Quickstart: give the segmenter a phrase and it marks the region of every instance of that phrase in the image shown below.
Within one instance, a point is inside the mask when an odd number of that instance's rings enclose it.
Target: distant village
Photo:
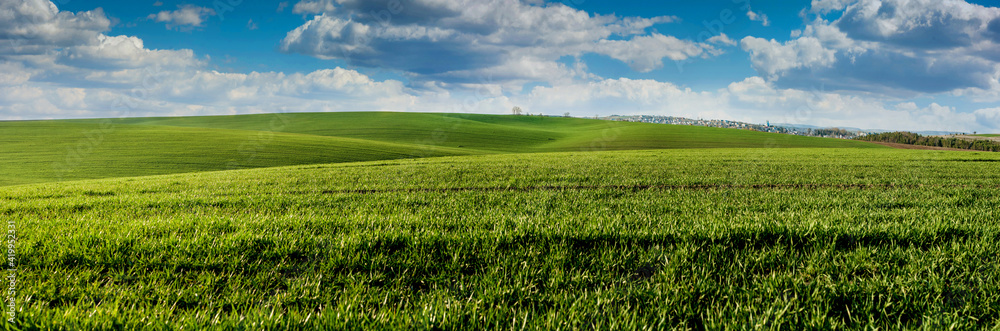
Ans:
[[[600,119],[615,121],[640,122],[647,123],[700,126],[722,128],[738,129],[805,136],[833,138],[848,139],[852,139],[861,136],[867,135],[867,133],[836,128],[827,128],[819,129],[790,127],[771,125],[769,122],[765,124],[755,124],[735,121],[723,120],[714,120],[692,119],[680,117],[666,116],[642,115],[620,116],[622,115],[611,115]]]

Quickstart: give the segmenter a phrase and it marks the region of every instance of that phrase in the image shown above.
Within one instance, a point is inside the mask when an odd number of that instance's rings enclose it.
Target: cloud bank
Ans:
[[[208,17],[216,14],[213,9],[188,4],[178,6],[178,9],[173,11],[161,11],[156,14],[151,14],[146,18],[158,22],[165,22],[168,29],[172,29],[189,30],[198,27],[203,27]]]
[[[739,43],[750,55],[754,69],[769,81],[783,87],[824,86],[831,90],[860,92],[896,97],[909,97],[932,94],[970,95],[985,100],[996,97],[1000,91],[1000,35],[1000,9],[972,4],[958,0],[813,0],[810,14],[814,19],[802,30],[793,32],[793,39],[783,42],[747,36]]]
[[[303,14],[318,14],[301,26],[288,33],[280,45],[283,52],[303,54],[325,59],[342,59],[354,65],[391,69],[415,74],[416,79],[440,81],[450,83],[470,83],[473,76],[488,74],[502,76],[505,82],[552,81],[580,78],[579,72],[556,61],[565,56],[577,57],[590,53],[604,55],[623,62],[638,72],[647,72],[663,67],[663,60],[682,60],[694,57],[710,57],[720,53],[713,45],[685,40],[645,30],[655,25],[675,22],[677,17],[663,16],[648,18],[593,15],[558,3],[527,2],[516,0],[418,0],[402,2],[395,0],[305,0],[295,5],[293,12]]]
[[[805,13],[809,23],[787,41],[718,35],[697,43],[650,30],[654,25],[678,22],[676,16],[626,17],[593,15],[564,5],[531,1],[416,0],[412,1],[306,0],[290,5],[293,12],[306,18],[280,41],[280,51],[337,60],[360,66],[403,72],[408,81],[372,78],[357,70],[337,66],[305,73],[263,72],[235,73],[210,70],[210,59],[189,49],[149,49],[140,37],[108,34],[112,22],[101,9],[74,13],[59,10],[50,0],[1,1],[0,6],[0,119],[20,119],[227,114],[275,112],[371,110],[506,113],[516,104],[531,113],[561,114],[566,111],[576,116],[646,114],[855,127],[912,130],[1000,131],[1000,107],[960,110],[934,102],[919,104],[906,100],[905,96],[950,95],[988,100],[998,96],[1000,25],[998,10],[957,1],[893,0],[815,0]],[[564,61],[587,54],[599,54],[623,63],[636,72],[656,71],[665,61],[712,58],[738,43],[758,74],[716,89],[694,90],[673,83],[648,79],[606,78],[592,74],[583,61]],[[206,10],[178,10],[153,13],[154,18],[177,28],[206,25]]]

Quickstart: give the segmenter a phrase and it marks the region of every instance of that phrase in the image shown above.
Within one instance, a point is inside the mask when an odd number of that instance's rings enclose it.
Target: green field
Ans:
[[[18,323],[23,328],[124,329],[280,328],[391,329],[829,329],[833,328],[996,329],[1000,326],[1000,157],[995,153],[859,149],[682,149],[674,150],[582,152],[486,155],[298,166],[0,187],[0,215],[18,230]]]
[[[988,137],[1000,137],[1000,134],[978,134],[976,135],[973,136]]]
[[[16,322],[7,329],[532,329],[1000,329],[1000,153],[888,149],[871,143],[710,128],[546,117],[394,113],[331,113],[125,119],[0,122],[0,218],[16,236],[14,259]]]
[[[90,179],[309,164],[318,164],[441,156],[507,153],[678,148],[760,147],[882,147],[863,142],[782,135],[727,129],[530,116],[504,116],[461,114],[367,113],[308,113],[202,117],[134,118],[103,120],[17,121],[0,123],[0,186],[66,180]]]

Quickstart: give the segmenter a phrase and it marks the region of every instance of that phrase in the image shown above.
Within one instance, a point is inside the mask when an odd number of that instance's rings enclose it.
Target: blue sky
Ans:
[[[927,0],[830,0],[790,1],[716,0],[693,2],[668,1],[528,0],[454,0],[146,1],[142,2],[61,0],[0,0],[0,12],[8,13],[0,27],[0,117],[14,119],[231,114],[270,112],[376,110],[505,113],[516,104],[532,113],[579,115],[646,114],[850,127],[914,130],[1000,131],[1000,12],[995,1]]]
[[[312,15],[291,13],[296,1],[244,1],[222,15],[206,16],[205,26],[169,30],[161,23],[147,19],[148,15],[165,10],[176,10],[178,6],[197,5],[215,10],[216,4],[211,1],[167,1],[138,3],[106,1],[99,5],[108,15],[121,21],[112,27],[109,34],[139,36],[150,49],[190,49],[213,58],[213,69],[239,72],[271,70],[307,73],[316,70],[348,64],[341,60],[324,60],[298,54],[284,54],[277,50],[287,32],[303,24]],[[563,3],[592,14],[642,17],[665,16],[678,16],[681,22],[654,25],[650,30],[684,39],[697,39],[699,34],[707,30],[703,22],[718,20],[721,11],[728,9],[736,16],[743,3],[730,0],[705,1],[696,6],[677,1],[658,3],[636,1],[629,3],[591,0],[575,2],[567,0]],[[731,53],[708,61],[695,61],[685,64],[683,71],[672,65],[647,73],[632,71],[625,63],[603,56],[586,55],[586,61],[593,71],[599,75],[608,76],[675,81],[694,88],[715,88],[755,74],[746,54]],[[802,21],[798,14],[802,7],[783,5],[779,3],[763,3],[752,6],[755,11],[772,10],[779,19],[768,28],[740,16],[732,23],[723,26],[722,32],[737,33],[731,36],[754,35],[769,38],[786,37],[791,29],[776,29],[777,22],[792,27],[801,27]],[[93,2],[72,0],[58,6],[63,10],[78,12],[95,9]],[[361,67],[357,69],[380,78],[406,79],[397,73]],[[247,25],[251,19],[257,26],[257,30],[248,30]],[[219,8],[228,8],[228,1],[221,2]],[[277,10],[283,2],[287,4],[281,12]]]

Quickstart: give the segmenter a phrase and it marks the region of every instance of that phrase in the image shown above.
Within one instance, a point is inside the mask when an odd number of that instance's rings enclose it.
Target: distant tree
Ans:
[[[568,118],[569,116],[570,118],[570,112],[565,112],[564,115],[564,117]]]
[[[991,141],[983,140],[970,141],[959,138],[930,137],[917,134],[910,132],[889,132],[885,133],[871,134],[856,138],[858,140],[904,144],[965,149],[984,151],[1000,152],[1000,144]]]
[[[522,109],[518,106],[514,106],[511,111],[515,115],[521,115],[522,113]]]

